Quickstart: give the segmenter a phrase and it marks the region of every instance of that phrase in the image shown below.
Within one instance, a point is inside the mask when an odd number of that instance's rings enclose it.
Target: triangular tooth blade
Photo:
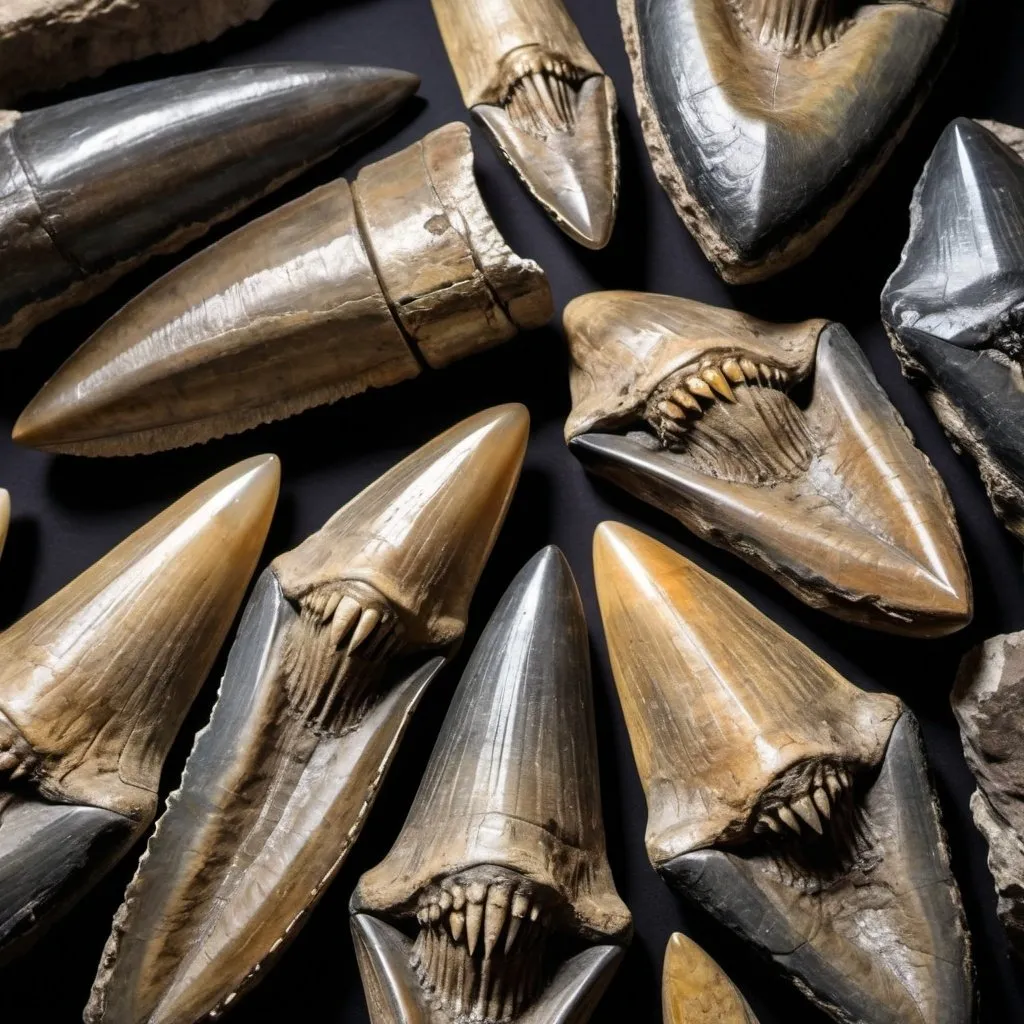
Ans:
[[[664,1024],[758,1024],[756,1017],[742,995],[718,964],[694,942],[680,933],[672,934],[666,949],[663,971],[662,1002]]]
[[[426,993],[420,985],[410,966],[410,942],[398,929],[369,915],[357,914],[351,917],[351,928],[371,1024],[433,1024],[434,1018],[427,1003]]]
[[[585,950],[561,965],[537,1002],[518,1017],[517,1024],[586,1024],[596,1009],[615,974],[625,954],[622,947],[604,945]]]
[[[502,153],[512,165],[528,189],[566,234],[589,249],[603,249],[610,239],[614,226],[618,200],[619,176],[616,118],[617,104],[614,87],[610,79],[599,74],[567,89],[567,102],[572,106],[571,128],[532,130],[514,123],[505,107],[481,104],[473,109],[474,116],[488,129]]]
[[[994,506],[1013,531],[1024,537],[1024,395],[1020,366],[1024,345],[1024,160],[989,130],[966,118],[954,120],[942,134],[917,186],[911,208],[911,230],[899,265],[882,294],[882,319],[906,373],[921,384],[947,433],[976,460]]]
[[[33,905],[31,916],[42,922],[78,897],[149,824],[156,809],[158,783],[166,754],[227,633],[259,556],[277,498],[280,465],[274,456],[250,459],[218,474],[180,499],[54,596],[0,635],[0,747],[16,764],[6,766],[0,785],[1,799],[9,776],[11,802],[0,801],[0,828],[7,851],[0,863],[0,877],[16,869],[27,853],[17,839],[20,830],[26,843],[37,828],[52,838],[54,827],[65,829],[69,853],[62,867],[47,870],[46,897],[53,906]],[[99,862],[87,863],[86,855],[95,843]],[[114,832],[119,848],[100,850]],[[7,906],[2,914],[16,917],[21,908]],[[79,808],[48,809],[44,801]]]
[[[619,0],[618,8],[631,61],[637,104],[656,175],[692,234],[725,280],[736,283],[763,279],[808,256],[876,176],[916,112],[948,52],[951,35],[950,4],[906,2],[860,5],[854,12],[837,3],[828,6],[829,35],[781,40],[751,28],[765,11],[781,12],[795,27],[819,1],[804,0],[768,5],[762,0],[738,0],[726,10],[714,0]]]
[[[572,384],[576,403],[565,430],[571,448],[596,472],[669,513],[701,537],[728,549],[769,574],[808,604],[857,623],[908,635],[937,636],[963,628],[973,614],[970,579],[950,500],[936,471],[914,443],[853,338],[839,324],[764,325],[767,336],[755,341],[757,321],[726,310],[701,311],[698,304],[668,297],[615,292],[584,297],[569,307],[565,316],[574,362]],[[757,376],[735,389],[735,402],[717,399],[701,379],[684,375],[728,359],[750,364]],[[701,397],[701,412],[692,415],[661,402],[653,413],[650,405],[678,377]],[[786,344],[773,356],[760,354],[770,337]]]
[[[8,180],[16,187],[18,231],[0,219],[0,227],[15,243],[0,248],[0,347],[15,346],[34,325],[100,291],[156,251],[174,251],[387,118],[419,86],[416,76],[391,69],[307,63],[225,68],[125,87],[25,113],[0,142],[0,159],[8,162]]]

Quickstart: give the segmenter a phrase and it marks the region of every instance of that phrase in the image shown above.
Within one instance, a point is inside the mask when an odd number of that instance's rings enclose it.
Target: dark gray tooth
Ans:
[[[385,119],[418,88],[418,79],[408,73],[379,68],[335,66],[309,63],[219,69],[119,89],[22,114],[0,140],[0,347],[15,346],[33,325],[99,291],[156,251],[173,251]]]
[[[977,123],[961,117],[950,124],[940,138],[917,187],[911,207],[911,231],[900,263],[882,294],[882,317],[905,372],[923,387],[947,434],[976,460],[994,505],[1012,531],[1024,537],[1024,393],[1021,382],[1021,361],[1024,354],[1024,162],[994,134]]]

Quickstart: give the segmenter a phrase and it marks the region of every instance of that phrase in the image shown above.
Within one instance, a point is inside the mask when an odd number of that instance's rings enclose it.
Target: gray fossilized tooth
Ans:
[[[957,0],[917,0],[861,4],[829,0],[618,0],[646,142],[658,177],[690,231],[726,281],[741,282],[762,279],[808,256],[877,174],[912,119],[948,52]]]
[[[647,850],[652,862],[667,881],[774,962],[813,1001],[843,1024],[969,1024],[973,1010],[973,981],[968,933],[916,721],[896,697],[861,691],[723,584],[660,543],[618,523],[600,525],[593,541],[596,584],[615,679],[648,805]]]
[[[1016,953],[1024,959],[1024,799],[1024,753],[1020,747],[1024,714],[1024,633],[1020,632],[990,638],[962,660],[952,698],[952,707],[959,723],[965,756],[978,784],[970,804],[975,823],[989,845],[988,864],[994,879],[998,900],[996,909]]]
[[[114,923],[84,1018],[93,1024],[187,1024],[220,1013],[263,977],[330,882],[356,841],[416,705],[463,635],[470,600],[514,492],[528,437],[529,415],[514,404],[478,413],[432,440],[359,494],[298,548],[277,558],[259,579],[231,652],[217,704],[186,765],[180,788],[171,796]]]
[[[163,762],[192,701],[206,677],[241,602],[268,530],[278,492],[279,464],[273,455],[245,461],[207,480],[139,530],[66,587],[0,635],[0,957],[12,956],[110,869],[150,824],[156,811],[158,785]]]
[[[964,117],[946,127],[922,174],[912,201],[910,234],[900,263],[882,293],[882,318],[906,374],[920,384],[952,441],[976,460],[994,506],[1012,531],[1024,538],[1024,256],[1024,159],[989,129]],[[992,125],[993,130],[1011,138],[1005,126]]]
[[[83,302],[156,252],[174,252],[216,223],[238,211],[388,117],[419,85],[415,75],[389,69],[296,63],[220,69],[122,88],[26,113],[0,116],[0,307],[0,348],[16,346],[33,327],[62,309]]]
[[[940,478],[913,440],[853,338],[843,326],[820,319],[782,326],[677,297],[608,291],[579,297],[564,312],[572,361],[571,383],[574,405],[565,429],[566,441],[588,468],[676,517],[690,529],[766,571],[806,603],[862,625],[914,635],[942,635],[969,623],[973,609],[970,578],[951,504]]]
[[[352,898],[353,931],[373,1024],[474,1020],[562,1024],[586,1021],[615,970],[631,930],[630,914],[617,895],[606,858],[600,799],[586,624],[570,569],[557,548],[547,548],[534,557],[515,579],[490,620],[465,671],[404,828],[384,862],[363,876]],[[414,941],[402,928],[419,929]]]

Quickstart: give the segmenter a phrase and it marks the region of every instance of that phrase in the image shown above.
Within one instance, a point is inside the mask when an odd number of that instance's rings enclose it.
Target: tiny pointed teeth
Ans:
[[[658,405],[658,410],[665,416],[675,420],[683,419],[685,415],[683,409],[671,401],[661,401]]]
[[[434,904],[429,907],[429,919],[431,923],[435,923],[439,921],[441,916],[441,909],[439,905]]]
[[[757,381],[759,377],[757,365],[753,361],[748,358],[741,358],[740,365],[746,379],[750,381]]]
[[[457,943],[461,940],[465,925],[465,916],[461,911],[453,910],[449,917],[449,926],[452,938]]]
[[[727,380],[721,371],[713,367],[709,367],[702,370],[700,374],[701,378],[721,397],[727,401],[731,402],[735,402],[735,396]]]
[[[782,827],[776,819],[769,815],[765,814],[761,814],[758,818],[757,829],[759,831],[771,830],[777,834],[781,834],[783,830]]]
[[[349,655],[357,650],[371,635],[376,628],[381,619],[381,612],[375,608],[368,608],[363,611],[352,637],[349,647]]]
[[[760,363],[759,368],[761,377],[765,384],[770,387],[773,383],[774,377],[771,367],[764,363]]]
[[[825,782],[830,796],[833,801],[837,799],[842,794],[842,786],[839,780],[833,771],[829,771],[825,777]]]
[[[822,816],[827,819],[831,819],[831,804],[826,790],[819,785],[813,792],[812,797],[815,806]]]
[[[469,901],[465,907],[467,947],[470,955],[475,954],[483,924],[484,908],[482,902],[475,902]]]
[[[361,608],[358,602],[350,596],[346,595],[338,604],[333,617],[331,626],[330,639],[334,648],[339,649],[358,619]]]
[[[727,359],[722,364],[721,369],[726,378],[734,384],[742,384],[746,382],[746,377],[739,361],[735,359]]]
[[[511,917],[518,919],[524,918],[529,914],[530,908],[530,904],[528,896],[521,892],[517,892],[512,900],[511,909]]]
[[[852,782],[851,777],[845,768],[840,768],[838,771],[838,776],[842,786],[846,789],[850,789],[852,786]]]
[[[342,596],[340,592],[336,591],[329,595],[325,604],[322,617],[324,621],[332,618],[341,600]]]
[[[540,907],[537,905],[533,905],[530,910],[530,918],[531,922],[535,922],[539,919],[540,915]]]
[[[698,376],[691,376],[686,379],[685,384],[692,394],[702,397],[710,401],[714,401],[715,395],[708,383]]]
[[[798,816],[819,835],[823,834],[823,827],[818,814],[810,797],[805,795],[792,802],[792,807]]]
[[[682,389],[676,389],[672,394],[672,400],[684,409],[694,413],[700,414],[703,408],[694,396]]]
[[[510,895],[507,889],[499,885],[492,885],[489,890],[488,897],[485,908],[484,933],[484,959],[489,959],[495,947],[506,922],[510,900]]]
[[[786,805],[780,805],[776,810],[779,820],[790,829],[799,835],[801,831],[798,819],[791,809]]]

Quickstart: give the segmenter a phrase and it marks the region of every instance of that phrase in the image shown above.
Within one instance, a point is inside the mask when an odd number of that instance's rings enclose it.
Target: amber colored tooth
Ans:
[[[681,389],[673,390],[672,399],[682,407],[690,412],[699,414],[703,412],[703,408],[695,397],[691,394]]]
[[[821,821],[816,811],[813,803],[810,797],[805,795],[793,801],[792,808],[801,819],[816,832],[820,835],[824,833]]]
[[[701,377],[695,376],[686,377],[685,385],[693,394],[711,401],[715,400],[715,394],[711,388]]]
[[[831,817],[831,804],[827,793],[824,788],[819,787],[814,790],[812,795],[815,806],[822,816],[828,819]]]
[[[673,419],[678,420],[683,419],[685,415],[683,409],[671,401],[666,401],[659,402],[658,408],[664,415]]]
[[[751,382],[759,380],[758,369],[756,364],[748,358],[745,357],[740,360],[740,366],[746,379]]]
[[[774,376],[772,368],[767,364],[762,362],[759,365],[760,380],[767,386],[771,387],[774,382]]]
[[[724,374],[719,370],[713,367],[709,367],[702,370],[700,374],[703,380],[707,382],[718,395],[724,399],[731,402],[735,402],[735,396]]]
[[[746,377],[740,363],[737,359],[731,358],[722,362],[721,369],[723,373],[729,381],[735,384],[746,384]]]
[[[678,932],[670,938],[664,958],[662,992],[663,1024],[758,1024],[755,1016],[743,997],[715,961],[694,942]]]

